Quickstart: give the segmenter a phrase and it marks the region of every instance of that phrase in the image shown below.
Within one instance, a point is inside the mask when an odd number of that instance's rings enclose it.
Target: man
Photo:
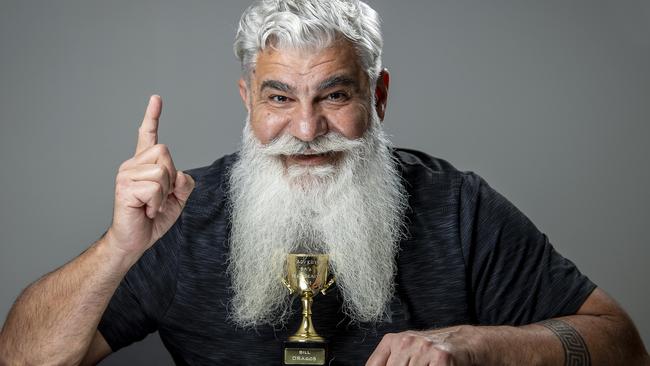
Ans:
[[[234,46],[244,71],[238,87],[248,114],[241,151],[186,173],[176,170],[168,149],[156,140],[162,105],[160,97],[151,97],[139,133],[135,155],[121,165],[117,175],[113,221],[105,235],[74,260],[30,285],[19,297],[6,320],[0,339],[0,359],[3,364],[94,364],[110,353],[157,330],[177,364],[278,364],[282,341],[297,327],[298,307],[281,283],[286,255],[293,252],[321,252],[329,254],[337,283],[334,289],[314,302],[314,320],[319,332],[331,340],[332,365],[473,365],[510,364],[633,365],[650,363],[646,350],[631,320],[615,302],[552,249],[546,237],[520,212],[474,173],[458,171],[449,163],[412,150],[391,148],[382,130],[390,78],[381,65],[382,42],[377,14],[363,2],[340,0],[321,1],[269,0],[256,3],[243,14]]]

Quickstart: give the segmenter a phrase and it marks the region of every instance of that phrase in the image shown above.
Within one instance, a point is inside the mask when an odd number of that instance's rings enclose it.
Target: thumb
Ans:
[[[179,170],[176,175],[174,186],[174,194],[182,205],[184,207],[187,200],[195,186],[195,182],[190,175],[186,174]]]

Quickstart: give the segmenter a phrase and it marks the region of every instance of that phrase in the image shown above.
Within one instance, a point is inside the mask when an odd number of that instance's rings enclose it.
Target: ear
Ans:
[[[249,101],[249,93],[247,84],[244,80],[243,78],[240,78],[238,82],[239,90],[240,95],[245,106],[248,111],[250,106]]]
[[[388,70],[385,67],[380,73],[377,80],[376,84],[375,93],[375,107],[377,114],[381,121],[383,121],[385,114],[387,102],[390,77]]]

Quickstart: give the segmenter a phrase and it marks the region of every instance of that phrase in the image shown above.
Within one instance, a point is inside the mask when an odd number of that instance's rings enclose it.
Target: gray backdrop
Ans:
[[[531,218],[551,239],[558,251],[574,261],[584,273],[615,297],[633,317],[646,343],[650,340],[650,298],[647,287],[649,250],[645,229],[650,221],[648,183],[650,100],[650,2],[641,0],[447,1],[371,1],[384,19],[385,63],[393,74],[386,126],[397,145],[420,149],[450,161],[460,169],[476,171]],[[107,229],[111,219],[114,175],[120,163],[131,156],[148,94],[161,93],[165,102],[161,125],[161,141],[169,145],[179,170],[204,165],[237,148],[244,115],[236,87],[239,67],[230,48],[238,19],[247,1],[45,1],[3,0],[0,5],[0,319],[4,319],[14,299],[25,285],[77,255]],[[105,364],[165,365],[173,363],[155,335],[108,358]]]

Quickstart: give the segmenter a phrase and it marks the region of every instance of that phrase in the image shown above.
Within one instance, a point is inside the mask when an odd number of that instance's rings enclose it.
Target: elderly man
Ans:
[[[28,287],[16,302],[1,333],[0,352],[2,364],[94,364],[110,353],[157,331],[178,365],[280,364],[282,343],[301,321],[298,301],[292,301],[280,279],[284,276],[287,253],[328,253],[336,284],[330,292],[314,301],[313,316],[318,331],[328,339],[331,365],[486,365],[497,364],[636,365],[650,362],[643,344],[626,312],[554,250],[548,240],[521,212],[474,173],[458,171],[447,162],[413,150],[391,148],[382,130],[390,78],[381,65],[382,41],[377,13],[364,3],[354,0],[262,0],[243,13],[234,46],[243,68],[239,89],[248,114],[241,151],[186,173],[176,170],[168,148],[156,140],[162,105],[160,96],[151,97],[139,133],[135,155],[122,164],[117,175],[113,221],[105,235],[74,260]]]

